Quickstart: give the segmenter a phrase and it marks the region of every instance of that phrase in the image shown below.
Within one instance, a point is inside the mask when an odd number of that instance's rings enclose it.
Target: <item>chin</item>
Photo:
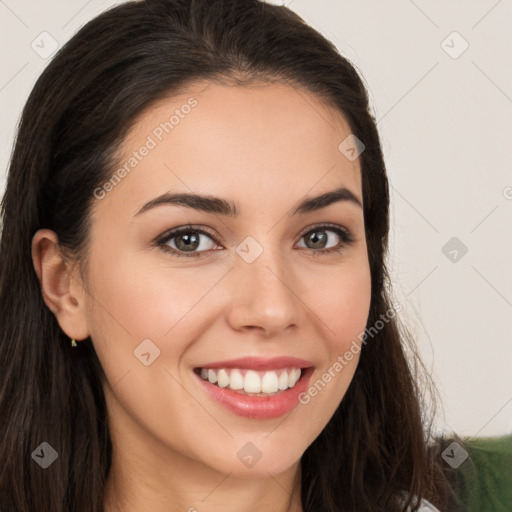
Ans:
[[[297,450],[297,443],[294,448],[293,443],[288,444],[288,450],[280,450],[278,446],[274,446],[269,442],[263,448],[264,440],[259,444],[260,448],[257,448],[259,442],[256,440],[253,444],[249,442],[242,444],[242,448],[238,448],[235,457],[225,458],[225,451],[224,458],[219,457],[215,457],[213,463],[213,467],[225,474],[229,474],[233,477],[242,479],[267,478],[271,475],[277,475],[285,472],[294,466],[299,462],[303,452]]]
[[[282,463],[276,464],[264,463],[262,459],[251,468],[240,468],[240,464],[235,468],[232,467],[229,472],[231,477],[232,477],[244,480],[253,479],[265,479],[270,477],[268,476],[276,476],[284,473],[289,470],[294,466],[296,466],[300,459],[289,463]]]

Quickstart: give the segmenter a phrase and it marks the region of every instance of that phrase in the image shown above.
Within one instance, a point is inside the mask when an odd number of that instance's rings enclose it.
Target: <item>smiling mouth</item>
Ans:
[[[225,388],[243,395],[267,397],[276,395],[294,387],[303,375],[306,368],[289,367],[276,370],[258,371],[241,368],[195,368],[194,372],[204,380],[220,388]]]

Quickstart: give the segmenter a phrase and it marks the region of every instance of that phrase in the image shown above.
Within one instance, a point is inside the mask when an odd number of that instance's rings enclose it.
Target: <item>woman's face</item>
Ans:
[[[122,145],[111,181],[95,191],[91,233],[91,251],[87,273],[84,320],[106,375],[104,384],[114,441],[131,457],[163,465],[177,461],[242,477],[277,474],[293,466],[326,425],[345,394],[358,364],[359,335],[365,329],[370,303],[371,284],[364,227],[359,159],[342,142],[351,134],[347,122],[307,91],[280,84],[243,87],[197,83],[184,93],[157,104],[138,120]],[[318,196],[340,190],[335,200],[310,202]],[[265,396],[256,396],[262,384]]]

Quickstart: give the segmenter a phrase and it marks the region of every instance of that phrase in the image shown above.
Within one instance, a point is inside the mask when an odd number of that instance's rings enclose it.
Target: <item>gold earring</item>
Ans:
[[[71,342],[72,347],[77,347],[77,344],[75,339],[72,339]]]

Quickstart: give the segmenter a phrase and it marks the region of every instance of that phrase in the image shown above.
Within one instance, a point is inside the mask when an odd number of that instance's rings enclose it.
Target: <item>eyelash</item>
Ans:
[[[156,245],[166,252],[178,257],[200,257],[205,251],[201,251],[186,253],[169,247],[166,243],[178,236],[184,234],[196,233],[203,234],[211,238],[215,244],[220,245],[213,234],[203,228],[197,228],[192,225],[188,225],[172,230],[156,240]],[[333,224],[322,224],[309,229],[300,236],[301,239],[308,234],[324,230],[334,232],[340,237],[341,241],[338,247],[317,250],[311,249],[312,255],[315,257],[332,253],[336,253],[340,252],[355,241],[353,235],[346,229]]]

